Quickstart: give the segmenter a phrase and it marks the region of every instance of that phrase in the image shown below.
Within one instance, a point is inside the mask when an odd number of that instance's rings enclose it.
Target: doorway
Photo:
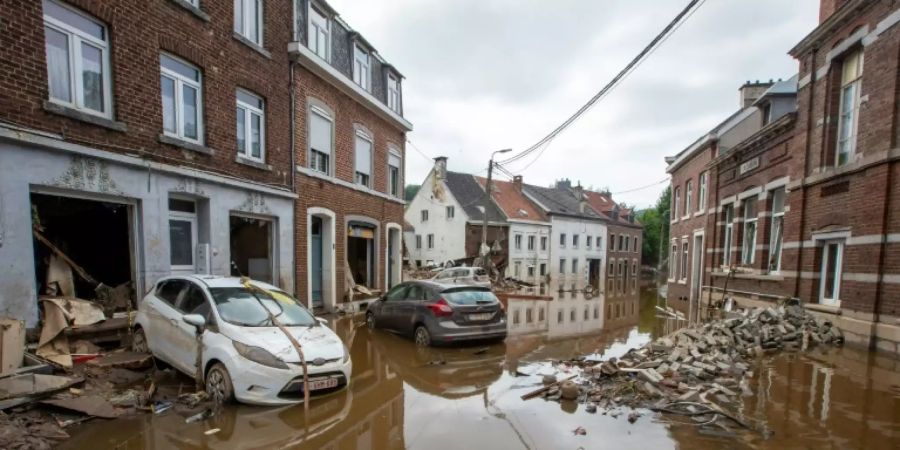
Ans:
[[[311,298],[313,307],[323,307],[323,253],[322,244],[323,238],[322,233],[323,225],[323,221],[320,217],[314,216],[310,223],[310,262],[309,266],[311,289]]]
[[[312,207],[307,210],[307,246],[305,264],[301,264],[301,270],[305,265],[307,285],[306,300],[309,306],[315,308],[321,308],[332,313],[336,305],[335,254],[335,214],[326,208]]]
[[[374,267],[375,251],[375,228],[367,224],[353,222],[348,226],[347,247],[347,261],[351,276],[355,284],[364,286],[370,289],[374,289],[378,286],[375,277]]]
[[[833,306],[840,306],[840,296],[843,254],[844,248],[844,241],[840,240],[825,241],[822,246],[820,276],[819,303],[824,305]]]
[[[386,282],[386,289],[389,289],[395,285],[400,283],[401,279],[401,271],[402,263],[401,258],[402,254],[401,239],[401,227],[394,225],[387,225],[387,246],[386,257],[387,261]]]
[[[599,291],[600,287],[601,265],[601,259],[588,259],[589,277],[589,285],[595,290]]]
[[[270,220],[240,215],[230,215],[230,238],[231,276],[247,276],[252,279],[269,283],[274,283],[273,233],[274,223]]]
[[[693,239],[693,252],[691,262],[690,304],[694,306],[688,310],[695,311],[698,319],[701,315],[700,308],[701,286],[703,266],[703,247],[704,235],[701,233],[695,233]]]

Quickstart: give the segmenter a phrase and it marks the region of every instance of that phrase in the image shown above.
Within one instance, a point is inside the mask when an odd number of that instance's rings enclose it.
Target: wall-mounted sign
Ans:
[[[746,173],[759,167],[759,158],[758,156],[742,163],[739,168],[739,173],[742,175]]]

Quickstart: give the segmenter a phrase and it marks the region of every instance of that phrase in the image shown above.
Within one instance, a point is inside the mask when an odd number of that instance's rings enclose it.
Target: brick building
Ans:
[[[106,0],[3,1],[0,11],[0,183],[0,315],[24,319],[31,328],[39,318],[35,296],[48,290],[47,273],[60,264],[45,244],[33,240],[33,227],[103,284],[114,286],[129,282],[139,296],[161,276],[182,271],[227,274],[241,273],[272,281],[290,292],[294,291],[294,198],[290,80],[291,3],[287,1],[231,0]],[[75,276],[72,294],[93,299],[93,285]]]
[[[643,227],[640,223],[635,221],[635,215],[633,210],[621,208],[612,198],[608,192],[598,192],[585,190],[584,195],[589,205],[596,211],[600,212],[607,218],[606,259],[606,292],[608,296],[614,293],[621,295],[629,292],[636,293],[638,278],[640,274],[643,239]],[[603,246],[603,241],[594,243],[598,248]]]
[[[296,62],[294,70],[296,125],[295,129],[297,184],[296,228],[297,258],[296,277],[299,297],[311,299],[313,305],[329,311],[357,308],[365,300],[350,290],[353,284],[362,285],[373,291],[384,291],[400,281],[402,258],[404,163],[406,134],[413,126],[403,117],[401,76],[361,34],[354,30],[324,1],[296,0],[295,4],[293,38],[288,47],[291,59]]]
[[[682,183],[706,172],[712,185],[705,224],[694,232],[705,235],[698,248],[705,249],[706,260],[689,266],[706,268],[690,286],[706,295],[704,301],[716,301],[726,296],[747,304],[770,302],[781,297],[799,297],[807,306],[843,329],[849,341],[898,353],[900,340],[900,234],[898,126],[898,51],[900,11],[895,1],[822,0],[819,25],[789,52],[800,64],[796,87],[796,110],[775,118],[784,92],[772,92],[771,101],[752,105],[762,116],[757,129],[725,152],[710,152],[710,162],[690,167],[670,164],[674,189],[685,189]],[[669,284],[669,300],[687,297],[700,301],[678,282]],[[673,224],[673,238],[689,230]]]

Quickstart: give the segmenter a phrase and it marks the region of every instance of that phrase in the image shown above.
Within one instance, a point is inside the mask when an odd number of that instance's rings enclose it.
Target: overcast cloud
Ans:
[[[483,173],[491,151],[502,148],[525,149],[557,126],[600,89],[683,8],[687,0],[558,0],[550,3],[544,0],[329,0],[351,26],[362,33],[404,76],[404,112],[415,128],[408,138],[429,157],[447,155],[450,170]],[[550,145],[540,159],[522,172],[526,182],[546,186],[562,176],[595,188],[608,187],[614,194],[665,179],[663,157],[677,153],[738,108],[738,88],[745,80],[788,78],[797,71],[797,64],[786,52],[817,24],[818,0],[709,0],[615,90]],[[407,183],[420,184],[433,163],[407,144]],[[615,196],[617,200],[642,207],[652,204],[665,184]],[[529,157],[508,167],[519,173],[534,158]]]

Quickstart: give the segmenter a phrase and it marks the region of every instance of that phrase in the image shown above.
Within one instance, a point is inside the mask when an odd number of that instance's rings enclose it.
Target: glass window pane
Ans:
[[[170,260],[172,266],[189,265],[193,265],[192,221],[170,219],[169,223],[170,231],[170,249],[171,255]]]
[[[198,139],[198,115],[197,90],[194,88],[183,84],[182,96],[183,112],[184,136],[193,139]]]
[[[241,108],[236,108],[237,128],[236,132],[237,142],[237,148],[240,153],[246,153],[246,145],[245,110]]]
[[[175,198],[171,198],[168,200],[169,210],[174,211],[192,213],[196,212],[196,202],[189,200],[184,200]]]
[[[247,37],[254,42],[259,43],[261,42],[260,35],[260,30],[258,29],[260,10],[259,0],[247,0],[247,30],[246,37]]]
[[[825,265],[825,298],[834,299],[836,298],[835,287],[837,276],[836,270],[838,255],[838,244],[827,244],[825,248],[825,253],[824,257],[826,258]]]
[[[84,107],[95,110],[100,112],[104,112],[103,83],[102,60],[102,50],[86,43],[82,43],[82,75],[83,103]]]
[[[237,100],[248,105],[259,109],[263,109],[263,104],[262,99],[256,96],[242,90],[237,90],[237,95],[236,93]]]
[[[310,147],[324,154],[330,154],[332,149],[332,122],[314,112],[309,114],[310,120]]]
[[[166,55],[160,54],[161,66],[182,76],[190,80],[199,81],[199,71],[193,67]]]
[[[174,133],[177,133],[176,124],[175,99],[175,81],[165,76],[161,76],[161,85],[163,108],[163,114],[164,130]]]
[[[71,102],[71,91],[68,42],[68,36],[65,34],[48,27],[45,27],[47,66],[50,97],[54,98],[67,102]]]
[[[243,11],[243,0],[234,0],[234,31],[238,33],[243,33],[243,22],[244,18]]]
[[[88,35],[101,40],[105,40],[105,31],[102,25],[80,14],[53,1],[45,0],[43,3],[44,14],[58,20],[87,34]]]
[[[251,146],[252,156],[256,158],[261,157],[261,116],[255,114],[251,114]]]

